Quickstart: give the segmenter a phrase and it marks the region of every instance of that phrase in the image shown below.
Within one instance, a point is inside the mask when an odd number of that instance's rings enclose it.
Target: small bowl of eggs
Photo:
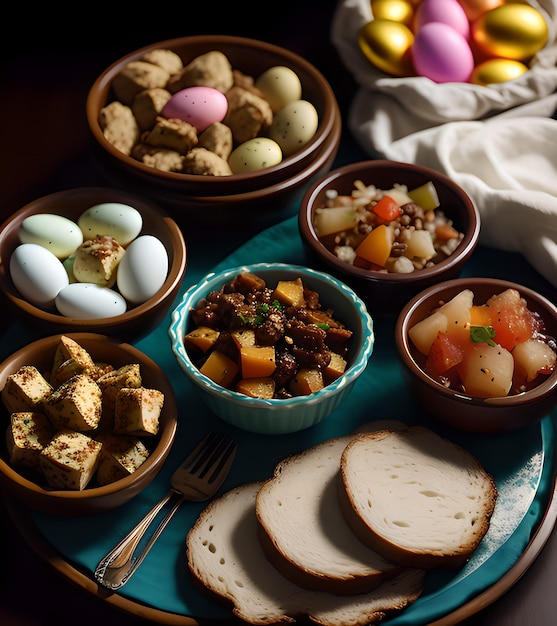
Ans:
[[[501,279],[472,277],[445,281],[424,290],[409,301],[396,320],[395,338],[405,377],[419,404],[426,413],[442,423],[463,431],[482,433],[502,433],[525,427],[551,414],[557,405],[557,306],[542,295],[525,286]]]
[[[89,91],[86,108],[88,124],[96,147],[97,165],[109,181],[145,192],[165,206],[183,222],[214,226],[216,222],[225,227],[270,224],[292,214],[293,206],[310,183],[331,167],[339,147],[341,130],[341,116],[334,92],[325,77],[309,62],[286,49],[261,41],[232,36],[198,35],[157,42],[130,53],[115,62],[99,76]]]
[[[179,290],[187,265],[186,243],[178,225],[155,204],[136,195],[115,189],[90,187],[61,191],[34,200],[10,216],[0,227],[0,286],[7,303],[34,335],[81,331],[98,332],[135,340],[148,333],[160,323],[170,308]]]

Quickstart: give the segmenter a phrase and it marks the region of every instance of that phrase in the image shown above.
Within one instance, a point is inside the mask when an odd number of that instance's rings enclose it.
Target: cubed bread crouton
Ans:
[[[133,389],[129,388],[124,388],[120,390],[116,398],[114,425],[114,433],[118,434],[149,435],[154,435],[158,434],[160,415],[164,401],[164,394],[159,390],[142,387]]]
[[[44,410],[56,430],[71,429],[84,432],[95,429],[99,424],[102,412],[102,394],[99,385],[91,378],[85,374],[77,374],[55,389],[43,403]]]
[[[48,418],[44,413],[31,411],[23,411],[10,414],[10,422],[6,434],[6,441],[8,454],[10,462],[15,465],[33,468],[38,468],[40,452],[48,445],[55,432]]]
[[[164,88],[170,77],[169,72],[159,66],[149,62],[139,60],[129,62],[114,78],[112,82],[112,88],[117,99],[124,104],[130,106],[135,96],[142,90],[156,88]]]
[[[113,418],[115,409],[116,398],[120,389],[125,387],[130,388],[139,388],[142,384],[142,379],[139,364],[136,363],[132,364],[127,364],[102,376],[97,379],[97,383],[101,389],[102,397],[103,418]]]
[[[146,446],[139,438],[132,436],[121,436],[109,435],[100,439],[103,445],[96,474],[96,478],[99,485],[106,485],[121,479],[132,474],[136,471],[149,456],[149,452]]]
[[[2,400],[6,408],[10,414],[15,412],[33,410],[52,393],[53,388],[47,380],[35,366],[29,365],[24,365],[15,372],[7,377],[5,385],[1,393]]]
[[[232,67],[228,59],[225,54],[219,51],[210,51],[195,58],[181,70],[170,78],[167,85],[167,89],[173,94],[185,88],[196,86],[207,86],[218,90],[224,93],[232,87],[234,80]]]
[[[103,134],[107,141],[124,154],[129,155],[134,145],[139,141],[140,133],[140,129],[130,107],[125,105],[118,101],[114,101],[101,109],[99,116],[99,121]]]
[[[55,434],[51,441],[42,451],[39,456],[39,466],[48,484],[55,489],[84,490],[95,474],[100,456],[102,444],[83,433],[69,430],[61,430]]]

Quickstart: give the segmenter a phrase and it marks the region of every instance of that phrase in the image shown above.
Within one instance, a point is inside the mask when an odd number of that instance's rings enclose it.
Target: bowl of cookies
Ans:
[[[339,147],[341,127],[340,111],[332,88],[318,69],[297,54],[273,44],[242,37],[209,35],[198,35],[157,42],[132,52],[116,61],[100,75],[90,89],[87,100],[87,118],[101,172],[109,179],[143,190],[173,209],[184,219],[197,222],[218,217],[236,223],[250,210],[259,223],[265,223],[299,199],[309,183],[330,169]]]
[[[97,513],[122,505],[140,492],[154,479],[168,455],[174,441],[177,424],[176,400],[171,385],[163,372],[151,358],[129,344],[96,333],[70,333],[45,337],[24,346],[0,363],[0,394],[5,434],[0,452],[0,481],[5,492],[33,509],[57,515],[81,515]]]

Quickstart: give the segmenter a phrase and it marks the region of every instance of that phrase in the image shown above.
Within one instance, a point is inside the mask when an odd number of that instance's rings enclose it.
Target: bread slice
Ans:
[[[389,559],[406,567],[430,568],[438,566],[459,566],[468,560],[488,530],[497,497],[497,488],[492,477],[469,451],[424,427],[414,426],[404,430],[386,430],[358,435],[344,449],[341,459],[339,499],[346,520],[360,540]]]
[[[291,622],[306,615],[316,624],[324,626],[361,626],[378,622],[402,610],[417,599],[422,594],[425,571],[412,568],[405,569],[398,575],[383,583],[373,591],[363,594],[344,596],[304,589],[285,578],[269,562],[256,538],[258,524],[255,509],[256,495],[263,482],[253,482],[234,488],[210,503],[201,513],[186,537],[186,550],[188,565],[194,579],[223,602],[232,603],[235,616],[252,624],[263,626],[280,622]]]
[[[299,454],[290,456],[277,465],[273,476],[262,485],[256,497],[256,513],[259,523],[259,539],[268,559],[283,575],[303,587],[339,594],[362,593],[373,589],[386,579],[400,572],[401,568],[366,546],[357,538],[344,518],[338,503],[337,484],[342,452],[355,435],[349,435],[324,441]]]

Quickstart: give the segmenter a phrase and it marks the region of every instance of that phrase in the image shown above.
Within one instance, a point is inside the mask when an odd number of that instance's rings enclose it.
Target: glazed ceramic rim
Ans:
[[[337,279],[325,273],[301,266],[281,263],[256,263],[237,266],[218,273],[210,273],[186,291],[181,301],[172,312],[169,332],[173,351],[182,369],[200,388],[218,398],[243,407],[294,407],[299,404],[310,405],[317,404],[334,395],[356,380],[365,369],[373,351],[375,338],[373,321],[364,303],[352,289]],[[225,388],[215,383],[200,372],[190,359],[183,340],[186,320],[189,309],[211,290],[220,288],[223,284],[241,272],[248,272],[256,273],[270,270],[277,272],[284,271],[289,273],[296,273],[303,279],[307,277],[324,282],[338,290],[353,304],[358,312],[362,327],[362,344],[355,355],[353,361],[342,376],[320,390],[308,396],[299,396],[287,399],[269,399],[253,398]]]
[[[331,171],[309,188],[303,196],[298,217],[299,228],[305,241],[320,258],[330,266],[350,277],[389,284],[410,284],[437,277],[462,262],[473,252],[479,240],[481,219],[476,205],[462,187],[440,172],[427,167],[409,163],[380,159],[363,161],[345,165]],[[454,191],[468,208],[469,224],[462,241],[453,254],[431,267],[409,273],[388,273],[360,268],[342,261],[321,243],[314,228],[312,217],[315,199],[324,189],[332,186],[337,179],[352,174],[355,181],[360,173],[367,171],[379,171],[384,167],[401,169],[401,184],[404,184],[404,172],[409,171],[422,174],[425,180],[437,181]]]
[[[536,401],[545,397],[552,393],[557,393],[557,370],[533,389],[520,393],[498,398],[478,398],[456,390],[445,387],[426,374],[413,357],[414,349],[411,345],[408,333],[408,324],[411,316],[414,312],[424,301],[432,299],[447,289],[469,288],[473,291],[473,284],[475,279],[487,281],[496,289],[503,290],[509,288],[516,289],[520,294],[539,304],[540,308],[544,308],[557,319],[557,306],[541,294],[526,286],[503,279],[484,277],[469,277],[444,281],[420,292],[407,303],[400,312],[395,323],[395,341],[402,362],[407,370],[438,394],[447,398],[468,404],[472,407],[476,406],[512,407],[518,398],[522,402]]]

